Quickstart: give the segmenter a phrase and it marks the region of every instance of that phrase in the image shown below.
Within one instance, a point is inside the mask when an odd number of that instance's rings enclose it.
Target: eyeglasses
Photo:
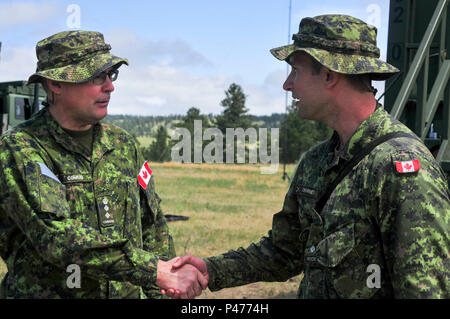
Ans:
[[[107,75],[111,81],[112,82],[116,80],[118,76],[119,72],[119,70],[115,69],[117,70],[112,70],[108,72],[103,72],[101,73],[97,76],[92,79],[91,82],[96,85],[102,85],[105,83]]]

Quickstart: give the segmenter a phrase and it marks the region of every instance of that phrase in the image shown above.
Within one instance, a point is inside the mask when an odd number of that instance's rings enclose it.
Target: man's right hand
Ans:
[[[182,257],[176,257],[170,261],[174,261],[172,265],[173,270],[191,265],[200,271],[202,275],[206,280],[206,285],[201,288],[206,289],[208,281],[209,281],[209,277],[206,264],[204,260],[200,258],[195,257],[188,254]],[[162,289],[162,293],[167,295],[168,297],[177,298],[182,298],[183,294],[179,290],[171,288],[172,289]]]
[[[162,290],[174,292],[170,297],[186,299],[187,298],[194,298],[202,293],[203,289],[206,289],[208,282],[208,277],[205,277],[195,266],[188,264],[179,264],[184,261],[183,257],[179,258],[175,258],[167,262],[160,260],[158,261],[157,270],[157,278],[156,283]],[[175,265],[176,263],[176,267],[172,267]]]

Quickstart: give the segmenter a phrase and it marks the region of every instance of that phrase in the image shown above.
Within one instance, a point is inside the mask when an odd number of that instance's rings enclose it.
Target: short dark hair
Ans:
[[[354,88],[360,93],[371,92],[373,93],[373,89],[372,85],[371,76],[370,74],[349,74],[348,73],[347,78],[353,87]]]
[[[310,57],[312,73],[311,71],[312,75],[316,75],[320,74],[321,68],[322,70],[323,65],[314,58],[311,55]]]

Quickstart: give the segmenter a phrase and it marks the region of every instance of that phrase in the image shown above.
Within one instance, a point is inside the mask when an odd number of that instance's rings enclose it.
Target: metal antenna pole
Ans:
[[[285,127],[283,155],[283,175],[282,179],[284,180],[289,177],[288,176],[286,172],[287,152],[287,144],[288,132],[287,127],[288,123],[287,118],[288,120],[288,91],[286,91],[285,94],[285,107],[286,111],[285,118]],[[289,3],[289,7],[288,28],[288,35],[287,44],[289,44],[291,39],[291,18],[292,4],[292,0],[290,0]],[[288,77],[289,73],[289,64],[286,64],[286,78]]]

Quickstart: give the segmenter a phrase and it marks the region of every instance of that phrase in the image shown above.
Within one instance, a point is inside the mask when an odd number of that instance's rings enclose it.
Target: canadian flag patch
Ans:
[[[415,160],[405,161],[395,162],[397,172],[402,173],[406,173],[417,172],[420,168],[420,164],[418,159],[413,159]]]
[[[152,171],[149,166],[147,160],[143,165],[139,173],[138,177],[138,181],[140,185],[144,190],[146,189],[151,177],[152,173]]]

